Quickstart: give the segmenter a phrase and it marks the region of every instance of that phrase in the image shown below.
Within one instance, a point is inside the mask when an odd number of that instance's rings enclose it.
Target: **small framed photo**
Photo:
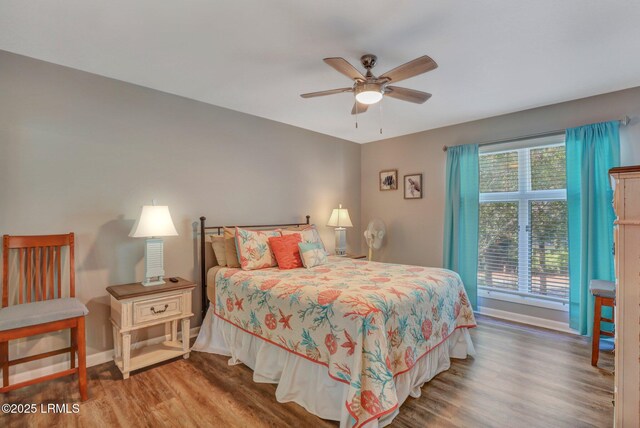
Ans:
[[[397,170],[385,170],[380,172],[379,178],[380,182],[380,191],[387,190],[398,190],[398,185],[397,181],[398,177]]]
[[[418,174],[410,174],[404,176],[404,199],[418,199],[422,198],[422,173]]]

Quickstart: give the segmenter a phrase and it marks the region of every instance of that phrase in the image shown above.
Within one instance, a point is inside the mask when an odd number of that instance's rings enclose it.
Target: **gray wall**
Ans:
[[[198,280],[197,248],[192,224],[203,214],[210,224],[247,224],[302,221],[307,213],[317,223],[327,247],[333,248],[334,230],[325,226],[332,209],[341,203],[349,209],[355,227],[348,232],[349,248],[360,249],[360,145],[350,142],[95,75],[0,51],[0,233],[17,234],[77,233],[76,255],[78,296],[90,309],[87,325],[88,355],[113,347],[106,286],[143,279],[143,240],[127,237],[142,204],[150,204],[152,197],[169,206],[179,236],[165,238],[165,269],[168,275]],[[60,337],[16,344],[12,349],[31,352],[54,341],[64,343]],[[200,291],[194,297],[194,311],[200,313]]]
[[[388,239],[376,257],[377,260],[430,266],[442,266],[442,260],[446,153],[442,151],[442,146],[485,142],[549,131],[628,116],[632,118],[632,122],[621,129],[622,165],[640,164],[640,87],[627,90],[578,100],[471,122],[366,144],[362,148],[362,169],[361,223],[365,229],[370,219],[378,217],[385,221],[388,231]],[[419,200],[403,200],[402,184],[398,191],[378,191],[378,174],[380,170],[398,168],[400,184],[404,174],[423,173],[424,197]],[[519,308],[529,315],[560,320],[566,319],[566,313],[525,308]],[[480,303],[490,307],[493,303],[485,300]],[[505,305],[501,303],[500,310],[508,310]]]

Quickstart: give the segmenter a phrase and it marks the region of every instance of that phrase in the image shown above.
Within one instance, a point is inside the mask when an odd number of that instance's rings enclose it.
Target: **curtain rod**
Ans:
[[[539,133],[513,138],[509,138],[491,141],[478,144],[480,146],[502,143],[518,141],[535,138],[558,135],[562,134],[566,132],[566,128],[558,130]],[[621,124],[619,125],[625,126],[629,124],[630,120],[629,116],[625,116],[617,121]],[[442,150],[446,152],[449,147],[445,145]]]

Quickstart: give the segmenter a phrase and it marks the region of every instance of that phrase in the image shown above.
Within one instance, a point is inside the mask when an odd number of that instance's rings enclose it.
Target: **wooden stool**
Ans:
[[[602,321],[614,323],[614,316],[607,318],[602,318],[602,307],[611,307],[614,311],[616,293],[615,288],[615,283],[610,281],[598,280],[590,280],[589,291],[594,295],[595,299],[594,316],[594,321],[592,341],[592,357],[591,362],[592,366],[596,366],[599,358],[599,344],[601,335],[605,336],[614,337],[614,332],[602,331],[601,326]]]

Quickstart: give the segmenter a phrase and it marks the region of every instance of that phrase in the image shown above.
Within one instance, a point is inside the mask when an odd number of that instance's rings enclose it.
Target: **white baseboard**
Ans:
[[[52,364],[31,370],[17,373],[11,375],[11,383],[17,383],[65,370],[69,368],[69,361],[63,361],[63,362]],[[110,349],[105,351],[87,355],[87,367],[89,367],[105,363],[113,360],[114,356],[114,350]],[[142,347],[157,344],[170,339],[169,335],[152,338],[132,344],[132,348]],[[190,338],[196,337],[199,331],[200,327],[195,327],[190,329]],[[183,333],[179,332],[178,337],[180,341]]]
[[[517,313],[479,306],[477,313],[491,317],[512,321],[544,328],[568,333],[577,334],[577,332],[569,327],[568,324],[561,322]]]

